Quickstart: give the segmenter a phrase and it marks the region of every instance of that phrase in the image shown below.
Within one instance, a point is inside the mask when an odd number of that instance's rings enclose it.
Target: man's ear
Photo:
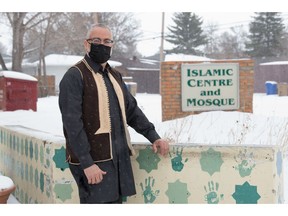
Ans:
[[[90,51],[90,45],[85,39],[84,42],[84,47],[86,52],[89,53]]]

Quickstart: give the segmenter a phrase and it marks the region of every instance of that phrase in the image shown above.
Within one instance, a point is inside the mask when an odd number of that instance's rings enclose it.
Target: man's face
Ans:
[[[113,47],[112,34],[108,29],[100,27],[95,27],[95,29],[94,27],[90,33],[89,37],[90,38],[84,41],[84,46],[87,53],[91,52],[90,51],[91,43],[98,44],[103,44],[103,45]]]

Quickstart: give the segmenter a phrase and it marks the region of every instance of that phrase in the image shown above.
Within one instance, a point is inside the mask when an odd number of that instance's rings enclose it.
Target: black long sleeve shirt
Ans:
[[[82,117],[82,107],[83,81],[80,73],[77,68],[71,67],[66,73],[60,83],[59,105],[62,115],[63,126],[67,131],[69,142],[75,155],[79,158],[81,166],[84,169],[92,165],[94,161],[89,153],[90,149],[90,145],[88,141],[86,133],[83,126]],[[156,131],[154,126],[147,118],[138,106],[135,98],[130,93],[126,87],[124,93],[127,124],[148,139],[152,143],[160,137]],[[109,96],[110,104],[114,104],[112,108],[110,106],[112,131],[112,143],[115,143],[119,136],[123,139],[124,134],[122,129],[115,130],[121,123],[120,127],[127,127],[123,125],[123,121],[119,121],[119,115],[114,119],[115,113],[113,112],[120,112],[119,107],[114,105],[119,102],[113,95],[114,90],[112,85],[109,84],[109,77],[104,74],[109,72],[110,67],[108,64],[104,72],[99,72],[102,70],[102,66],[91,61],[89,57],[85,56],[85,58],[96,73],[101,73],[104,77]],[[113,154],[117,151],[113,148]],[[121,85],[126,85],[123,81]]]

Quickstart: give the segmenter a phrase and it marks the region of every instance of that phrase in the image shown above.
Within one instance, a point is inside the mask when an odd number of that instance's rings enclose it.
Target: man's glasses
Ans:
[[[103,43],[104,45],[111,46],[114,42],[113,40],[109,39],[105,39],[103,40],[99,38],[93,38],[85,40],[90,44],[93,44],[98,45]]]

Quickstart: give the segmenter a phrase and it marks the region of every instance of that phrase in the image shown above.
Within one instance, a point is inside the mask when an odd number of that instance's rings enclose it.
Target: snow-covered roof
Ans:
[[[118,67],[122,65],[122,63],[117,61],[109,60],[108,62],[111,67]]]
[[[141,63],[154,65],[159,64],[159,61],[148,59],[140,59],[140,61]]]
[[[23,59],[22,64],[23,67],[36,67],[37,66],[37,62],[33,62],[33,63],[28,61],[28,59]],[[7,64],[6,62],[6,67],[11,70],[12,68],[12,62],[8,62]]]
[[[51,54],[45,57],[45,62],[47,66],[71,66],[78,62],[79,61],[83,59],[83,56],[71,55],[52,54]],[[109,63],[111,67],[121,66],[123,64],[120,62],[109,60],[108,63]],[[39,61],[37,61],[33,63],[37,63]]]
[[[127,67],[128,70],[139,71],[157,71],[160,69],[158,68],[141,68],[131,67]]]
[[[273,62],[269,62],[259,64],[261,65],[288,65],[288,61],[275,61]]]
[[[38,80],[34,77],[24,73],[14,71],[10,71],[9,70],[5,71],[0,71],[0,77],[3,77],[16,79],[25,80],[36,81]]]
[[[169,54],[165,55],[165,61],[209,61],[214,60],[206,57],[193,55],[177,54]]]
[[[83,59],[83,56],[69,55],[68,55],[50,54],[45,57],[45,61],[46,65],[55,66],[61,65],[63,66],[65,65],[70,66],[76,63],[82,59]]]

